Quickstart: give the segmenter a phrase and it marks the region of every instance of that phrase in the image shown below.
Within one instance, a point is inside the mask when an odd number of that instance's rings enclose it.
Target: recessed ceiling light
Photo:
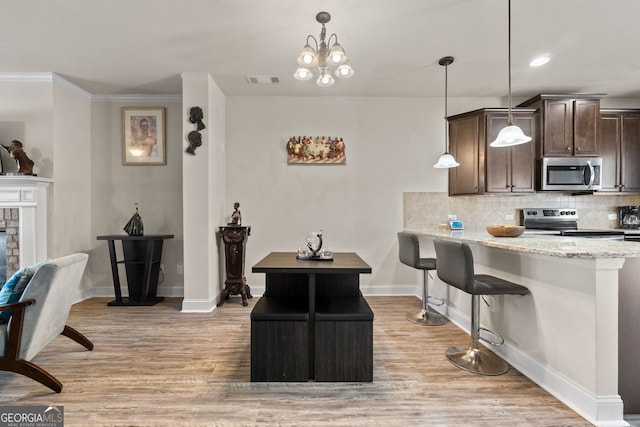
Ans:
[[[547,56],[541,56],[536,58],[535,58],[528,64],[532,67],[538,67],[543,65],[549,62],[550,58]]]

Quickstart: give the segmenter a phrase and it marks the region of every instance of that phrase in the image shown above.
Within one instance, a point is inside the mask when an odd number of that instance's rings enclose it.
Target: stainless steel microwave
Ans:
[[[547,191],[551,190],[568,191],[584,191],[599,190],[602,188],[601,179],[602,158],[596,157],[549,157],[539,160],[539,178],[540,190]]]

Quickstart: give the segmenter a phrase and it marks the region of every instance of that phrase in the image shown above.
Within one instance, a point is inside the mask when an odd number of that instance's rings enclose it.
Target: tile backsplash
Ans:
[[[584,195],[574,196],[562,193],[538,193],[520,196],[510,195],[456,196],[450,198],[446,192],[404,192],[403,197],[403,225],[405,229],[429,229],[436,228],[441,224],[448,224],[448,215],[452,214],[464,222],[466,230],[483,230],[487,225],[500,224],[520,224],[522,208],[569,208],[577,210],[579,217],[578,228],[612,229],[617,227],[618,206],[640,205],[640,195]],[[607,219],[611,213],[617,215],[615,220]],[[507,219],[510,215],[514,219]]]

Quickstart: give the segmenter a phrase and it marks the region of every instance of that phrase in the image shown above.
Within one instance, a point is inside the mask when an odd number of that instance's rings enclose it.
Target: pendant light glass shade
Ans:
[[[450,154],[446,152],[445,153],[441,155],[437,162],[434,166],[434,168],[451,168],[456,167],[460,165],[451,154]]]
[[[307,80],[312,79],[313,75],[309,69],[309,68],[302,67],[298,67],[295,73],[294,74],[294,78],[298,80]]]
[[[353,76],[354,72],[353,70],[348,63],[346,63],[341,65],[336,69],[335,74],[337,77],[346,78]]]
[[[517,126],[513,124],[511,108],[512,104],[511,75],[511,0],[508,0],[508,79],[509,90],[508,97],[508,113],[507,126],[500,131],[495,141],[490,143],[490,147],[507,147],[526,143],[532,140],[532,138],[525,135],[523,131]]]
[[[319,86],[324,87],[328,87],[332,86],[335,82],[335,80],[328,71],[326,67],[320,67],[320,75],[315,83]]]
[[[437,162],[434,166],[434,168],[451,168],[456,167],[460,165],[455,159],[448,151],[448,132],[447,111],[448,89],[448,67],[454,60],[453,56],[448,56],[440,59],[438,64],[445,67],[445,112],[444,116],[445,122],[445,151],[440,157]]]
[[[525,135],[523,131],[516,125],[509,125],[501,129],[496,139],[492,142],[490,144],[491,147],[504,147],[513,146],[529,142],[533,139],[530,137]]]

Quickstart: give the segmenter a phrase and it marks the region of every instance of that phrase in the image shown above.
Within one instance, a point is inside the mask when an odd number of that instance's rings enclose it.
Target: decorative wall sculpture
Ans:
[[[289,139],[286,145],[287,155],[287,162],[290,164],[342,164],[346,163],[345,144],[342,137],[328,137],[294,136]]]
[[[187,138],[189,142],[189,146],[185,151],[190,154],[195,155],[196,148],[202,145],[202,134],[198,131],[205,129],[206,127],[202,120],[204,116],[203,111],[200,107],[194,106],[196,107],[191,107],[190,112],[189,121],[196,125],[196,130],[189,132]]]

